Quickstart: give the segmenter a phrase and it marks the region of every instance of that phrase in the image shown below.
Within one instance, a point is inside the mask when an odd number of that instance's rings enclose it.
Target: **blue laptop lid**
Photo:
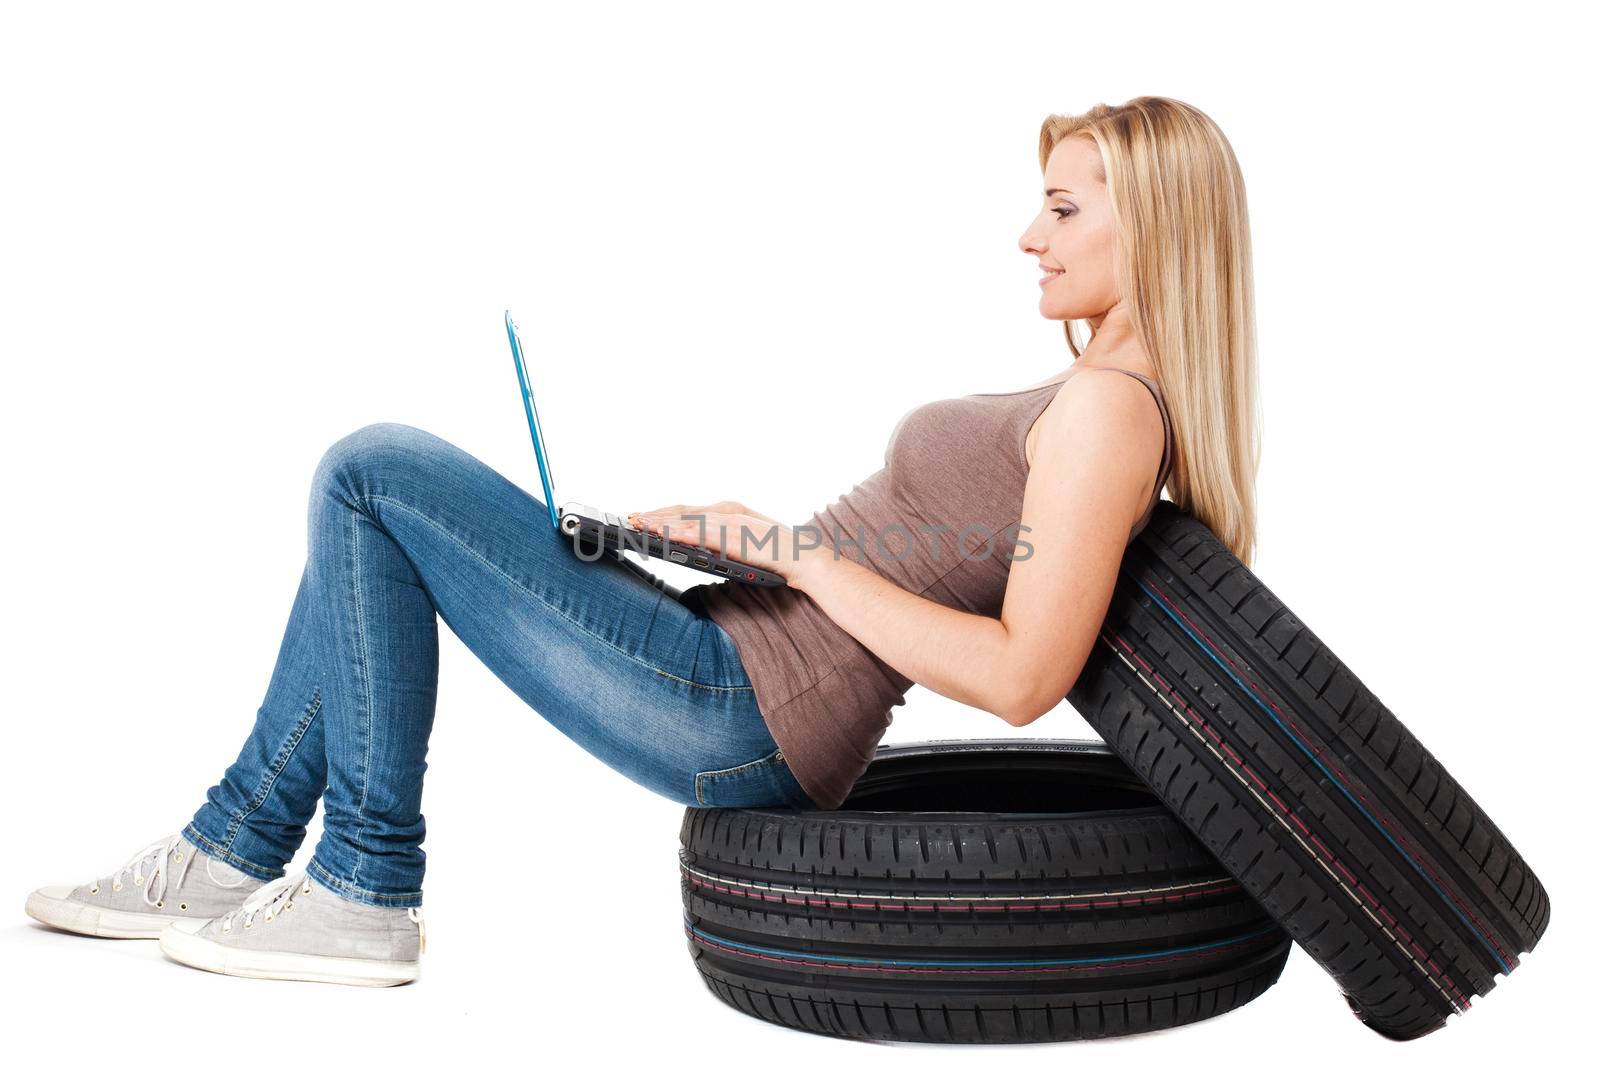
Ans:
[[[508,309],[505,313],[505,324],[516,367],[518,380],[539,467],[544,496],[552,527],[559,531],[559,519],[553,488],[553,477],[544,443],[529,379],[526,372],[519,335]]]

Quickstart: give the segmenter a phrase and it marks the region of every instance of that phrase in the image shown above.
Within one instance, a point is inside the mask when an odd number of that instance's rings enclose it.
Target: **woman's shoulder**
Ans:
[[[1149,456],[1152,472],[1158,467],[1166,447],[1166,422],[1151,389],[1137,376],[1140,372],[1123,368],[1082,366],[1058,388],[1034,425],[1034,457],[1028,461],[1031,467],[1039,460],[1039,451],[1071,440],[1080,444],[1101,439],[1114,444],[1132,447],[1139,457]]]

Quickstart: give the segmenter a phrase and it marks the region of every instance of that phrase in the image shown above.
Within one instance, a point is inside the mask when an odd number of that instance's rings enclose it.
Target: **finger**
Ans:
[[[670,533],[674,538],[681,539],[699,532],[701,528],[699,521],[689,520],[679,516],[662,516],[660,517],[648,517],[643,522],[644,529],[657,533]]]
[[[642,528],[651,523],[658,523],[662,521],[681,518],[681,514],[678,510],[684,506],[667,506],[662,508],[633,512],[628,515],[628,519],[633,526]]]

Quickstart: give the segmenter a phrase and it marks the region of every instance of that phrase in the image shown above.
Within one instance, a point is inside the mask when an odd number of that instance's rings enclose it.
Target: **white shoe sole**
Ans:
[[[311,955],[288,952],[247,950],[224,946],[212,940],[196,937],[192,926],[175,925],[160,935],[160,947],[164,954],[185,965],[221,974],[271,979],[297,980],[379,987],[400,985],[416,979],[419,974],[419,962],[394,962],[366,959]]]
[[[77,934],[106,938],[135,939],[157,939],[168,925],[176,923],[197,927],[206,923],[208,918],[127,912],[97,907],[67,899],[72,887],[48,887],[33,891],[27,898],[25,910],[28,915],[42,923]]]

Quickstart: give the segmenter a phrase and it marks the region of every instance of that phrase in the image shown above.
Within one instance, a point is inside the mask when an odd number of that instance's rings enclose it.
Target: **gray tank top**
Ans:
[[[929,402],[904,415],[890,435],[883,467],[806,521],[823,542],[909,591],[947,606],[998,617],[1020,528],[1021,507],[1028,470],[1024,444],[1029,430],[1065,381],[1082,369],[1120,370],[1146,384],[1161,411],[1165,440],[1160,466],[1146,510],[1129,534],[1129,543],[1148,523],[1171,470],[1174,442],[1167,404],[1158,385],[1147,376],[1123,368],[1075,366],[1059,381],[1009,393],[983,393]],[[880,660],[834,622],[802,591],[719,581],[688,588],[681,599],[713,619],[733,639],[768,727],[793,775],[820,809],[829,810],[840,805],[868,764],[912,682]]]

